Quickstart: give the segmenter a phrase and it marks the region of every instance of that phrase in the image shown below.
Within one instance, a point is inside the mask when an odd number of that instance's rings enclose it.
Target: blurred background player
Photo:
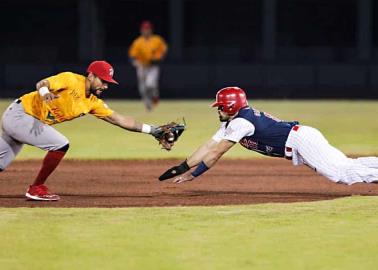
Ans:
[[[138,88],[142,99],[145,105],[147,111],[151,111],[153,107],[157,105],[159,101],[159,83],[160,65],[167,52],[167,45],[162,37],[153,33],[153,26],[151,22],[147,21],[142,21],[140,28],[141,35],[135,39],[129,49],[129,56],[131,62],[136,69],[138,84]]]
[[[292,160],[293,165],[306,165],[333,182],[351,185],[351,184],[363,182],[369,183],[378,182],[378,157],[349,158],[339,150],[329,144],[321,132],[314,128],[300,125],[297,121],[287,122],[276,118],[267,113],[259,111],[248,105],[246,94],[240,87],[227,87],[217,91],[216,100],[211,106],[218,109],[219,119],[222,123],[220,128],[210,140],[201,146],[181,164],[166,171],[159,179],[163,180],[177,176],[173,182],[180,183],[192,180],[201,175],[210,168],[229,150],[238,142],[247,149],[272,157],[285,157]],[[188,171],[193,167],[197,168],[192,172]]]
[[[39,81],[36,85],[36,90],[24,95],[17,99],[7,108],[2,117],[2,133],[0,139],[0,171],[4,170],[12,161],[20,151],[24,144],[35,146],[47,152],[38,175],[25,194],[27,198],[32,200],[55,201],[61,198],[57,195],[49,192],[48,188],[44,185],[48,177],[56,168],[69,148],[69,142],[67,138],[55,129],[51,125],[75,119],[89,113],[107,122],[130,131],[147,133],[152,135],[156,134],[156,127],[137,122],[133,117],[122,115],[112,110],[99,98],[103,91],[107,90],[109,83],[118,84],[113,78],[114,68],[105,61],[93,61],[87,69],[88,75],[84,76],[70,72],[64,72]]]

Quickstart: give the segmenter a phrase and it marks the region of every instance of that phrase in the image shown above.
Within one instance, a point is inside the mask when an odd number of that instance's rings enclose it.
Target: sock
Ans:
[[[36,178],[33,184],[34,186],[36,185],[40,185],[44,184],[48,177],[55,169],[58,165],[64,156],[66,152],[60,151],[49,151],[46,155],[43,161],[42,166],[37,177]]]

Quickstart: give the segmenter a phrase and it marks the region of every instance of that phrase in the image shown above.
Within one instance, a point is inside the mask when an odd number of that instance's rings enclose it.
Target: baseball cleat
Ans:
[[[29,200],[46,201],[56,201],[60,199],[60,196],[58,195],[49,193],[48,188],[44,185],[39,185],[35,186],[31,185],[28,189],[25,195]]]

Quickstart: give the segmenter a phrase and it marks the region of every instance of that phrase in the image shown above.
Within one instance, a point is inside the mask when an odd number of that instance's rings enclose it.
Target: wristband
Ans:
[[[41,97],[42,97],[48,93],[50,93],[49,89],[47,88],[49,87],[44,86],[42,87],[38,90],[38,91]]]
[[[144,133],[150,134],[151,133],[151,129],[152,129],[150,125],[144,124],[142,126],[141,132]]]
[[[197,167],[191,174],[193,177],[197,177],[207,171],[209,168],[202,160]]]

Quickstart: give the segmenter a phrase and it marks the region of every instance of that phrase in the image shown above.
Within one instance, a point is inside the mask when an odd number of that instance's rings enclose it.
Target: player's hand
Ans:
[[[184,174],[179,176],[174,179],[173,183],[179,183],[177,184],[181,183],[194,180],[195,177],[189,172],[188,172]]]
[[[55,98],[56,100],[59,96],[54,94],[50,92],[51,93],[47,93],[42,97],[43,101],[44,101],[48,103],[54,100]]]

